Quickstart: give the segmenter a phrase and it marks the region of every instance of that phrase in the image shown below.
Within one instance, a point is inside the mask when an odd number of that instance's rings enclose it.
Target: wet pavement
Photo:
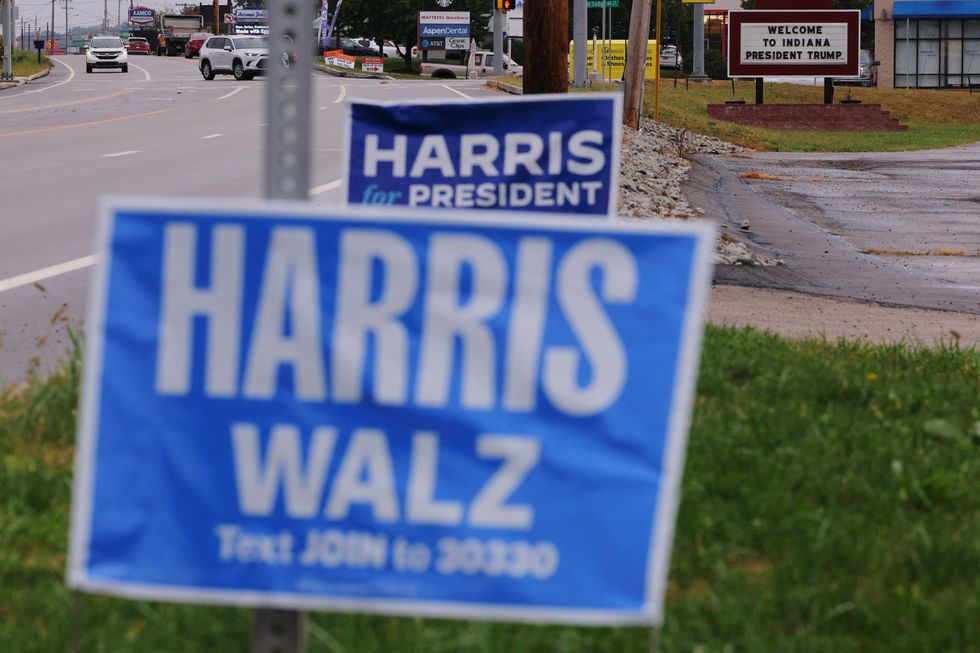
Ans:
[[[980,314],[980,144],[942,150],[888,153],[752,153],[696,157],[684,191],[692,204],[703,208],[731,234],[785,263],[777,268],[719,267],[718,281],[871,301],[891,305],[950,310]]]

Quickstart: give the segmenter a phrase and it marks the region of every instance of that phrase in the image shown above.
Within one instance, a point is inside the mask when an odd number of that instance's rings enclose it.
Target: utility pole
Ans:
[[[12,78],[12,47],[9,27],[12,22],[13,10],[11,4],[11,0],[4,0],[2,7],[3,45],[3,60],[2,79],[7,80]]]
[[[651,14],[651,2],[642,0],[632,5],[630,21],[628,47],[626,57],[625,79],[626,83],[623,120],[624,124],[635,129],[639,129],[642,106],[642,88],[644,81],[644,72]]]
[[[103,33],[108,35],[108,27],[109,23],[108,12],[108,0],[104,0],[104,6],[103,29]]]
[[[496,0],[494,5],[493,22],[493,74],[496,76],[503,76],[503,24],[505,19],[505,15],[501,8],[502,3],[501,0]]]
[[[67,55],[71,42],[70,38],[69,23],[69,0],[64,0],[65,4],[65,49]]]
[[[55,27],[55,0],[51,0],[51,27],[52,39],[50,45],[50,54],[54,54],[54,45],[53,38]]]
[[[700,81],[707,79],[704,64],[704,5],[700,3],[693,5],[693,65],[691,78]]]
[[[535,0],[525,4],[525,31],[524,94],[554,93],[568,93],[568,66],[567,61],[568,25],[569,21],[567,0]]]
[[[573,86],[582,87],[586,86],[587,68],[587,0],[573,0],[573,38],[574,44],[573,67]]]

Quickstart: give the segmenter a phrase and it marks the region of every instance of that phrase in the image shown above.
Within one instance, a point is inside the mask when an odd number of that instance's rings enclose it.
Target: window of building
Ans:
[[[895,33],[895,63],[894,84],[895,88],[934,88],[957,87],[980,84],[980,20],[964,20],[958,19],[926,20],[896,19],[894,27]]]

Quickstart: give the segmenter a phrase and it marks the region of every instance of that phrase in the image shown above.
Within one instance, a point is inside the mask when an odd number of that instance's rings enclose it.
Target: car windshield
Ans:
[[[871,61],[871,56],[869,51],[863,50],[860,53],[860,65],[868,65]]]
[[[147,43],[147,40],[143,38],[132,38],[128,41],[132,44],[143,44]]]
[[[265,37],[255,36],[250,36],[248,37],[237,37],[232,40],[236,49],[243,49],[266,48],[269,46]]]
[[[122,44],[121,40],[117,38],[97,38],[92,40],[92,48],[121,48]]]

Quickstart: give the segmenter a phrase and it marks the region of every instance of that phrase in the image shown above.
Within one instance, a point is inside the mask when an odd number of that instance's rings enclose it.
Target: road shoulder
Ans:
[[[844,339],[878,343],[900,343],[926,347],[955,343],[968,347],[980,347],[980,316],[948,311],[895,307],[855,300],[841,299],[780,290],[724,285],[715,285],[712,290],[708,318],[709,323],[725,326],[752,327],[784,337],[796,339],[812,338],[832,340]]]

